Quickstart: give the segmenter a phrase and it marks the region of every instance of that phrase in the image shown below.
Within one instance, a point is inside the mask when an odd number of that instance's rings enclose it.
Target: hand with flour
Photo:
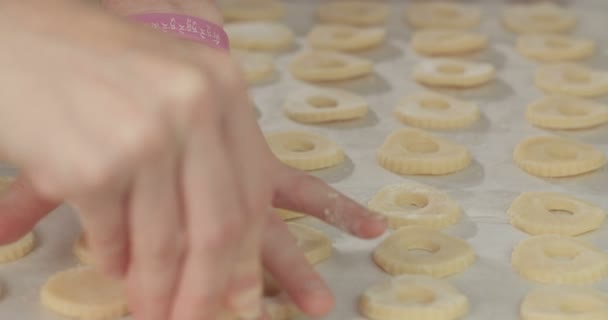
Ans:
[[[156,320],[186,320],[217,319],[226,309],[245,319],[259,318],[262,290],[262,267],[270,271],[304,312],[313,316],[327,314],[334,300],[318,274],[307,264],[283,222],[272,214],[272,206],[299,211],[327,220],[357,236],[369,238],[382,234],[386,222],[374,215],[317,179],[283,165],[272,155],[257,124],[240,68],[226,51],[177,38],[130,21],[123,16],[148,12],[179,13],[194,15],[221,26],[221,16],[211,1],[179,0],[104,1],[103,8],[86,2],[23,0],[0,3],[0,39],[5,47],[0,53],[0,152],[3,159],[20,169],[23,174],[0,202],[0,243],[12,242],[30,230],[43,217],[64,201],[77,211],[98,264],[109,274],[124,279],[128,285],[130,305],[135,319]]]

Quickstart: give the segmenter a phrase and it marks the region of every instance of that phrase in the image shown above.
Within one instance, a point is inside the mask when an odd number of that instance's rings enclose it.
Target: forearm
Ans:
[[[108,9],[123,15],[130,14],[150,12],[176,13],[193,15],[208,20],[217,24],[223,24],[222,16],[214,0],[101,0],[102,4]]]

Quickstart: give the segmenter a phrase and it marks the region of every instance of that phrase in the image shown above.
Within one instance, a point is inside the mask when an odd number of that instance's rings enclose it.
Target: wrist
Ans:
[[[171,13],[189,15],[197,17],[219,25],[223,25],[223,18],[214,0],[102,0],[102,5],[108,9],[121,15],[130,15],[150,13]]]

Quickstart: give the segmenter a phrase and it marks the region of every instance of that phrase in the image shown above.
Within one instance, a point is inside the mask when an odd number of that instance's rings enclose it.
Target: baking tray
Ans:
[[[608,209],[608,168],[580,177],[564,179],[540,179],[526,174],[516,167],[511,160],[513,147],[525,137],[542,133],[562,136],[590,143],[608,153],[608,126],[579,132],[549,132],[532,127],[524,121],[523,112],[528,103],[543,95],[532,83],[536,64],[521,57],[514,49],[515,36],[503,29],[500,20],[502,6],[508,1],[466,1],[483,6],[484,20],[480,29],[491,37],[491,47],[483,53],[466,57],[471,60],[492,62],[498,69],[498,79],[494,84],[471,90],[440,90],[445,93],[477,102],[483,113],[483,119],[470,129],[435,133],[467,145],[476,161],[471,167],[459,173],[442,177],[406,177],[393,174],[377,166],[375,152],[388,134],[403,126],[392,115],[392,110],[401,96],[425,89],[414,82],[410,75],[413,66],[423,59],[410,50],[407,44],[412,31],[403,23],[402,14],[406,1],[394,1],[389,28],[390,40],[383,48],[359,54],[375,61],[375,75],[360,79],[324,85],[351,90],[365,96],[370,103],[370,115],[359,121],[329,125],[301,125],[284,117],[281,107],[286,93],[306,84],[293,79],[287,70],[287,64],[296,53],[307,48],[302,38],[314,23],[314,11],[320,1],[287,1],[288,15],[285,21],[299,34],[298,46],[289,52],[279,55],[276,61],[279,71],[276,77],[266,84],[253,87],[251,93],[259,112],[259,122],[264,131],[289,130],[304,130],[321,133],[341,145],[348,156],[345,163],[335,168],[314,173],[345,193],[365,204],[380,187],[406,180],[413,180],[439,188],[449,193],[464,208],[465,216],[457,225],[447,229],[446,233],[466,239],[474,248],[478,256],[477,262],[463,273],[446,279],[468,295],[471,302],[471,311],[466,320],[518,320],[518,309],[522,299],[535,285],[517,275],[510,266],[510,254],[513,247],[528,236],[510,225],[505,213],[513,199],[522,191],[550,191],[563,192],[588,200]],[[0,303],[0,319],[45,320],[63,319],[39,305],[38,291],[50,274],[77,265],[70,248],[81,230],[76,217],[64,206],[37,226],[38,245],[35,251],[24,260],[0,267],[0,280],[6,291]],[[325,320],[347,320],[362,319],[356,308],[358,296],[369,286],[388,277],[371,261],[371,252],[382,239],[366,241],[353,238],[310,218],[301,221],[317,227],[333,238],[335,251],[333,257],[317,267],[337,296],[337,307]],[[596,68],[608,69],[608,18],[608,0],[578,0],[564,3],[582,19],[580,25],[574,33],[593,38],[598,42],[598,54],[585,63]],[[581,237],[608,251],[608,226]],[[603,281],[595,287],[608,291],[608,281]],[[11,173],[10,168],[0,168],[0,173]]]

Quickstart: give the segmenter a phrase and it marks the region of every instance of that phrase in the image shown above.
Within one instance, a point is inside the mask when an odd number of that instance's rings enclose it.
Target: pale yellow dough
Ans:
[[[444,175],[456,172],[464,169],[470,165],[472,161],[471,155],[466,147],[452,142],[445,139],[433,136],[423,131],[411,129],[400,129],[389,135],[377,153],[377,159],[380,165],[388,170],[399,174],[420,175]]]
[[[86,265],[94,265],[94,260],[92,254],[87,244],[86,235],[82,233],[73,246],[73,252],[74,254],[81,264]]]
[[[556,62],[585,59],[593,55],[596,47],[594,42],[590,39],[570,37],[572,36],[545,34],[530,34],[520,36],[517,41],[517,48],[520,54],[532,59],[543,62]]]
[[[233,54],[241,66],[245,75],[247,82],[252,85],[264,82],[273,77],[276,71],[272,56],[268,54],[242,51],[234,49]]]
[[[608,319],[608,294],[599,290],[577,286],[550,286],[536,289],[526,296],[521,306],[520,311],[523,320],[603,320]]]
[[[420,320],[424,319],[431,320],[456,320],[467,314],[470,308],[468,298],[448,282],[430,277],[424,276],[402,275],[379,283],[367,289],[363,294],[360,300],[360,311],[371,320],[394,320],[413,319]]]
[[[575,27],[577,22],[576,16],[570,11],[555,4],[548,2],[542,2],[534,4],[518,4],[512,5],[505,9],[503,18],[503,22],[507,29],[517,33],[561,33],[569,31]]]
[[[226,21],[268,21],[277,20],[283,17],[286,11],[285,6],[282,1],[274,0],[220,0],[218,3]]]
[[[293,236],[296,238],[298,246],[305,255],[310,264],[313,265],[317,264],[331,257],[333,250],[331,239],[321,232],[305,225],[296,223],[288,223],[288,227]]]
[[[410,274],[416,274],[427,275],[439,278],[445,277],[462,272],[475,262],[476,258],[475,252],[466,241],[443,234],[438,231],[429,228],[414,226],[400,228],[387,238],[374,250],[373,259],[381,268],[391,275]]]
[[[291,61],[289,69],[294,77],[300,80],[315,82],[347,80],[361,77],[373,73],[373,63],[369,60],[342,53],[327,51],[311,51],[300,54]]]
[[[272,151],[278,159],[287,165],[297,169],[310,171],[322,169],[335,166],[343,162],[345,157],[342,148],[333,142],[322,136],[317,134],[298,131],[271,132],[265,136]]]
[[[318,10],[318,16],[321,21],[331,23],[352,25],[359,26],[364,26],[377,25],[385,23],[389,15],[389,6],[383,3],[357,0],[343,0],[339,1],[332,1],[321,5]]]
[[[423,92],[409,95],[401,99],[394,111],[395,116],[404,123],[412,126],[427,129],[455,129],[469,127],[479,120],[481,114],[479,108],[476,104],[460,100],[444,95],[431,92]]]
[[[598,248],[588,242],[572,237],[557,235],[539,235],[524,240],[515,247],[512,254],[512,264],[515,271],[525,278],[536,282],[548,284],[562,284],[583,285],[595,283],[608,276],[608,255]]]
[[[443,30],[431,29],[429,30],[423,30],[416,32],[412,38],[410,45],[417,53],[428,56],[451,56],[468,54],[483,50],[488,46],[488,37],[482,34],[475,32],[469,32],[454,30]]]
[[[277,209],[277,214],[285,221],[298,219],[306,216],[304,214],[288,210],[282,209]]]
[[[287,116],[295,121],[303,123],[320,123],[350,120],[364,117],[368,112],[368,104],[364,97],[358,95],[344,90],[338,89],[314,87],[304,87],[288,94],[283,108]]]
[[[538,68],[535,75],[535,84],[541,89],[549,93],[591,98],[608,95],[608,71],[596,71],[581,65],[564,63],[562,64],[546,65]]]
[[[0,264],[12,262],[19,260],[26,256],[34,249],[35,245],[35,235],[32,231],[24,236],[20,239],[12,243],[0,246]]]
[[[481,22],[482,12],[480,8],[476,6],[446,1],[429,1],[427,2],[420,2],[409,5],[406,9],[405,16],[409,24],[415,28],[434,29],[470,29],[478,26]]]
[[[462,60],[443,58],[427,60],[420,63],[415,67],[413,76],[416,81],[427,86],[438,87],[468,88],[480,86],[494,80],[496,75],[495,68],[491,64],[472,62]]]
[[[595,127],[603,124],[608,123],[608,106],[594,101],[573,97],[558,95],[542,97],[541,99],[530,104],[525,113],[527,121],[536,126],[549,129],[583,129]]]
[[[239,22],[226,24],[224,28],[229,37],[231,47],[235,49],[242,50],[279,51],[287,49],[293,45],[295,38],[293,31],[283,24],[275,22],[269,22],[258,21],[254,22]]]
[[[128,309],[127,302],[122,283],[116,281],[103,276],[102,273],[91,267],[81,267],[58,273],[50,278],[41,290],[41,301],[43,305],[53,311],[65,316],[85,320],[95,320],[116,319],[128,314]]]
[[[515,163],[523,170],[532,175],[543,177],[550,177],[554,178],[574,176],[583,174],[598,170],[606,164],[606,157],[601,151],[590,145],[559,137],[541,136],[529,138],[521,142],[515,149],[513,158]]]
[[[288,320],[292,319],[300,313],[296,306],[294,305],[286,294],[281,294],[277,296],[267,297],[264,298],[264,307],[268,313],[270,320]]]
[[[603,223],[606,219],[606,212],[601,208],[595,205],[565,194],[546,192],[527,192],[520,195],[512,204],[508,212],[511,219],[511,223],[518,228],[532,235],[547,234],[558,234],[572,236],[583,234],[600,228]]]
[[[385,42],[387,35],[386,29],[381,27],[359,27],[335,24],[321,24],[314,27],[309,33],[307,38],[308,42],[312,48],[319,50],[354,51],[361,51],[379,46]]]
[[[386,216],[390,227],[396,229],[405,226],[416,225],[436,229],[442,229],[454,224],[461,218],[462,211],[459,205],[447,194],[432,187],[411,182],[386,186],[378,191],[373,197],[368,204],[369,209]]]

